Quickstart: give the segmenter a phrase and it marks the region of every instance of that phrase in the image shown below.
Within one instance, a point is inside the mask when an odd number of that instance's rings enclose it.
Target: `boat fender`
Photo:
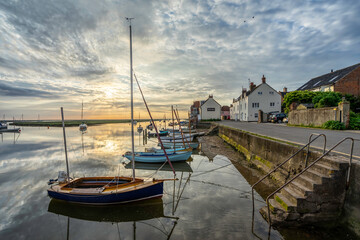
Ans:
[[[49,185],[51,185],[58,181],[58,179],[49,179],[48,184]]]

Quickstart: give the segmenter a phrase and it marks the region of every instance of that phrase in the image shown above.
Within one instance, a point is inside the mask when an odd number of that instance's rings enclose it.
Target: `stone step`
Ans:
[[[290,200],[280,193],[276,193],[274,196],[275,201],[277,201],[286,212],[296,212],[296,204],[290,201]]]
[[[319,172],[312,169],[312,167],[310,168],[301,175],[311,179],[318,184],[321,184],[325,182],[331,178]]]
[[[295,190],[299,192],[304,196],[308,196],[313,191],[309,188],[308,188],[299,182],[295,180],[294,181],[288,184],[287,187]]]
[[[319,184],[310,178],[307,177],[303,175],[300,175],[300,176],[293,181],[293,182],[297,182],[301,184],[307,188],[311,190],[309,191],[314,191],[316,185],[320,185]]]
[[[349,164],[349,160],[345,158],[336,156],[327,156],[316,162],[318,163],[329,166],[336,169],[337,170],[344,170],[348,168]]]
[[[283,195],[290,201],[296,205],[298,204],[298,202],[305,200],[305,195],[300,192],[297,190],[293,188],[292,188],[288,185],[281,190],[281,194]]]
[[[274,199],[269,199],[269,205],[271,213],[276,214],[280,212],[278,211],[285,212],[284,206],[283,208],[281,204]],[[267,207],[264,212],[266,212],[267,215]]]
[[[295,212],[293,213],[288,213],[281,210],[280,210],[276,213],[274,213],[270,211],[271,223],[272,226],[289,226],[293,227],[298,225],[297,222],[297,221],[301,216],[300,214]],[[263,206],[259,211],[266,221],[269,222],[269,219],[267,206]],[[274,201],[273,204],[276,204],[276,201],[272,199],[270,199]]]
[[[330,177],[334,175],[339,171],[334,167],[327,165],[323,164],[320,162],[319,162],[315,164],[309,169],[311,169],[320,173],[328,177]]]

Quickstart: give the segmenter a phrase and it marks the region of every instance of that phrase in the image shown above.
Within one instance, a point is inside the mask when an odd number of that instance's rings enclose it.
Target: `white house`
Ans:
[[[236,99],[233,99],[232,107],[230,109],[230,119],[233,120],[238,121],[239,119],[239,101],[240,97]]]
[[[209,97],[206,101],[201,104],[200,109],[200,116],[201,120],[205,120],[216,119],[220,120],[221,118],[221,105],[217,102],[214,99],[212,95],[209,95]]]
[[[240,95],[238,103],[239,103],[239,121],[258,121],[258,113],[261,109],[264,113],[275,112],[281,112],[281,95],[269,85],[266,83],[266,79],[263,74],[262,83],[258,86],[251,82],[249,91],[243,90],[241,95]]]

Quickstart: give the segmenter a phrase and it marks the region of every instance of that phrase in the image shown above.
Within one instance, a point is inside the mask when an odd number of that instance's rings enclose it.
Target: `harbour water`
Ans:
[[[47,195],[47,181],[51,178],[56,178],[58,171],[66,170],[64,148],[61,128],[32,127],[23,127],[21,134],[4,134],[0,136],[0,188],[2,193],[0,197],[0,239],[203,239],[268,239],[268,224],[258,213],[259,208],[264,206],[264,200],[256,193],[256,205],[254,223],[252,219],[251,187],[237,169],[226,157],[218,155],[211,160],[199,153],[194,153],[187,163],[175,164],[177,181],[165,181],[163,198],[139,203],[107,207],[96,207],[73,205],[51,200]],[[121,155],[131,149],[130,123],[121,124],[107,124],[89,127],[86,133],[81,133],[77,127],[66,127],[71,176],[77,177],[86,176],[111,176],[120,175],[131,176],[130,162]],[[270,239],[327,239],[329,235],[306,231],[277,231],[272,228]],[[167,164],[161,171],[156,171],[161,165],[137,164],[136,174],[140,177],[173,178],[174,176]],[[150,139],[145,147],[142,142],[142,135],[135,133],[135,150],[142,150],[146,147],[156,146],[156,142]],[[334,234],[333,239],[337,238]]]

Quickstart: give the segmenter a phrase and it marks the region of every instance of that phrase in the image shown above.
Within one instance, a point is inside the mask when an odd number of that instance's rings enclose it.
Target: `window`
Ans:
[[[258,94],[261,95],[262,95],[262,92],[259,91]]]
[[[258,113],[255,113],[254,117],[257,118],[258,118]]]
[[[275,106],[275,102],[270,102],[270,107],[271,107]]]
[[[252,103],[252,108],[259,108],[259,103]]]
[[[207,111],[215,111],[215,108],[207,108]]]
[[[272,91],[270,91],[269,94],[272,95],[275,93]]]

